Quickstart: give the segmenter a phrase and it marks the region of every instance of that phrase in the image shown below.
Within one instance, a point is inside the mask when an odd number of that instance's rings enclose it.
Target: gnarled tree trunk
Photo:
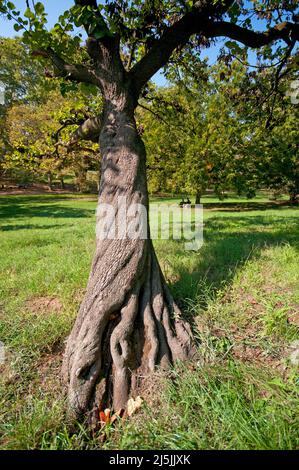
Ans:
[[[116,410],[125,408],[129,397],[137,393],[141,379],[155,369],[156,364],[166,367],[174,361],[187,359],[192,352],[192,337],[190,327],[180,317],[180,313],[167,287],[156,257],[150,237],[143,239],[114,239],[98,240],[86,294],[76,321],[67,343],[63,367],[63,374],[68,386],[68,393],[71,406],[77,416],[94,407],[102,408],[108,406]],[[128,94],[124,93],[105,101],[100,139],[102,162],[99,204],[111,204],[118,213],[118,197],[126,197],[127,206],[133,203],[143,204],[148,209],[148,198],[146,178],[145,149],[142,141],[137,132],[134,117],[134,105]]]

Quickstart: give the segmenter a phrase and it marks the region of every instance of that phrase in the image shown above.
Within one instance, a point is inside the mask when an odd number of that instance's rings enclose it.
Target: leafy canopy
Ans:
[[[0,0],[0,11],[13,21],[16,31],[23,31],[24,39],[40,57],[51,59],[55,67],[55,72],[71,80],[91,82],[101,86],[104,76],[104,67],[99,66],[104,60],[103,50],[105,49],[115,56],[120,52],[123,66],[132,72],[131,76],[137,93],[160,68],[167,65],[171,57],[182,56],[188,48],[194,53],[203,47],[207,47],[219,37],[227,37],[225,45],[234,55],[243,55],[248,47],[259,48],[265,59],[271,60],[275,57],[283,57],[287,48],[292,48],[299,35],[297,1],[257,0],[253,1],[215,0],[211,1],[199,0],[174,1],[170,0],[118,0],[99,3],[95,0],[74,0],[74,6],[61,15],[51,31],[47,31],[47,15],[43,3],[27,0],[27,8],[23,16],[11,1]],[[69,68],[70,63],[78,62],[87,68]],[[82,44],[82,40],[87,34],[88,40],[85,48]],[[263,28],[263,32],[253,30],[256,26]],[[270,45],[279,41],[273,51]],[[95,73],[91,73],[90,65]]]

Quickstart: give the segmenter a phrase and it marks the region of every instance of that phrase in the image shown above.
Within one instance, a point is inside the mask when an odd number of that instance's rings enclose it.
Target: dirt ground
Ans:
[[[50,194],[66,194],[75,191],[74,187],[70,185],[66,185],[66,189],[61,189],[57,188],[50,190],[47,185],[39,184],[35,184],[25,188],[21,188],[16,185],[7,185],[2,189],[0,184],[0,195],[27,195]]]

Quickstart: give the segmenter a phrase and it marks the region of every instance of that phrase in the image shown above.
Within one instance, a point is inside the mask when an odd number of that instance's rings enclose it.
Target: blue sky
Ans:
[[[46,10],[48,14],[49,27],[52,27],[57,21],[59,15],[69,8],[74,5],[74,0],[43,0]],[[13,22],[0,18],[0,25],[1,27],[0,32],[1,36],[8,37],[16,36],[17,34],[13,28]],[[26,0],[12,0],[17,9],[24,13],[26,7]]]
[[[48,16],[49,29],[55,24],[60,14],[75,4],[73,0],[43,0]],[[7,37],[15,37],[17,34],[13,27],[13,22],[0,17],[0,36]],[[220,39],[219,46],[214,46],[202,51],[202,58],[208,57],[211,64],[216,62],[219,49],[223,43]],[[12,0],[18,10],[22,12],[26,9],[26,0]],[[159,71],[154,78],[156,83],[159,85],[165,85],[166,81],[162,74]],[[255,53],[251,52],[249,55],[249,62],[253,64],[255,63],[256,59]],[[257,29],[263,29],[263,22],[259,21],[255,21],[254,26]]]

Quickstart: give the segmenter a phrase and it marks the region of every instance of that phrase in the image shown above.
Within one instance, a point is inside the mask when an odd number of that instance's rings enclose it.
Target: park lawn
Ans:
[[[5,344],[6,358],[0,378],[0,436],[2,449],[293,449],[299,446],[298,367],[291,361],[299,331],[299,231],[298,208],[271,203],[263,195],[249,202],[236,198],[220,202],[212,197],[202,199],[206,208],[204,219],[204,246],[197,252],[185,251],[183,241],[157,240],[155,244],[162,268],[176,298],[193,327],[198,346],[199,356],[193,364],[179,364],[165,375],[157,371],[142,410],[131,419],[92,437],[82,425],[77,424],[70,427],[59,377],[64,342],[73,322],[85,288],[94,247],[96,199],[92,196],[52,195],[30,196],[0,196],[0,340]],[[153,202],[174,202],[169,199],[158,199]],[[158,386],[161,393],[151,393]]]

